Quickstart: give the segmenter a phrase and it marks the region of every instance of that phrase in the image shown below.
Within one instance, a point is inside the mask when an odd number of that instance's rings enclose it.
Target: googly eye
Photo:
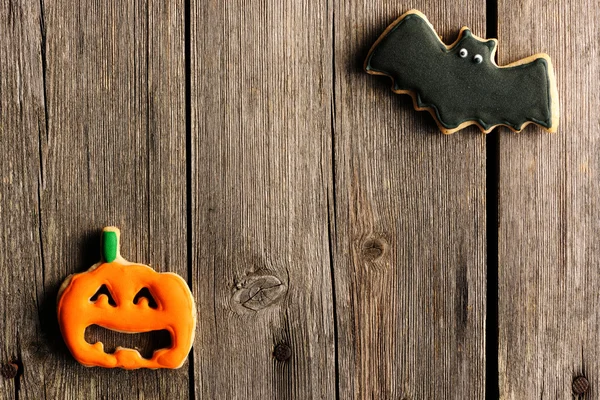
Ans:
[[[478,54],[477,54],[473,57],[473,61],[478,64],[482,62],[483,60],[482,56]]]
[[[461,58],[466,58],[468,54],[468,51],[464,48],[463,48],[459,50],[459,53],[458,53]]]

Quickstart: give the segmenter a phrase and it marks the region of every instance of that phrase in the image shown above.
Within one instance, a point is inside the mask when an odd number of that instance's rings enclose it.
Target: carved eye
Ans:
[[[137,293],[133,300],[133,303],[137,305],[143,298],[145,303],[149,307],[155,309],[158,307],[156,301],[148,288],[144,287]]]
[[[473,61],[478,64],[482,62],[483,59],[481,55],[477,54],[473,57]]]
[[[459,50],[459,56],[462,58],[466,58],[468,54],[468,51],[464,48],[463,48]]]
[[[103,284],[98,290],[90,299],[90,301],[96,303],[99,299],[104,298],[106,299],[100,301],[104,302],[104,301],[113,307],[116,307],[116,303],[111,293],[106,284]]]

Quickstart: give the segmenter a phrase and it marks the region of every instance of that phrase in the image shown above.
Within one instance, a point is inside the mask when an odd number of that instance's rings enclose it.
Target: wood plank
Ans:
[[[183,1],[169,2],[126,1],[122,2],[85,2],[58,1],[43,3],[43,27],[46,39],[44,63],[47,129],[42,136],[41,214],[43,249],[43,280],[37,288],[43,295],[41,330],[48,336],[43,344],[47,347],[47,355],[36,360],[43,365],[44,390],[47,398],[151,398],[160,393],[161,397],[183,399],[189,396],[188,366],[176,371],[144,370],[128,373],[118,370],[82,367],[68,353],[58,330],[55,314],[56,297],[59,285],[68,274],[84,271],[100,259],[99,232],[104,225],[115,225],[121,227],[123,256],[132,261],[152,265],[157,271],[172,271],[187,277],[186,213],[185,90]],[[120,335],[100,335],[96,340],[110,341]]]
[[[195,386],[197,398],[247,399],[262,398],[335,398],[334,319],[328,239],[328,193],[331,176],[331,12],[325,1],[270,0],[265,2],[228,1],[224,2],[191,1],[191,44],[193,239],[193,285],[199,311],[199,322],[195,353]]]
[[[507,63],[537,52],[546,52],[551,56],[556,71],[561,110],[561,120],[557,134],[548,134],[533,126],[518,135],[500,131],[499,319],[499,377],[501,397],[507,399],[537,398],[550,399],[572,397],[572,380],[576,375],[585,374],[591,382],[591,390],[586,398],[598,398],[599,376],[600,302],[600,278],[597,272],[600,249],[597,244],[600,231],[598,220],[600,204],[595,197],[599,190],[600,144],[598,110],[600,106],[599,28],[600,6],[597,2],[577,0],[565,4],[532,0],[516,3],[503,0],[499,3],[499,62]]]
[[[0,378],[0,399],[22,398],[43,398],[43,386],[40,378],[42,366],[37,362],[40,356],[34,349],[39,339],[40,326],[39,319],[42,293],[38,291],[42,281],[42,262],[39,235],[39,208],[38,197],[40,169],[39,136],[45,132],[43,82],[41,50],[40,12],[39,3],[0,1],[0,105],[0,150],[4,156],[0,166],[0,287],[0,315],[4,316],[0,329],[0,363],[2,374]],[[16,374],[13,368],[18,365]]]
[[[453,41],[462,25],[468,25],[476,35],[485,36],[485,1],[461,3],[446,1],[374,4],[368,1],[335,2],[335,189],[335,280],[337,312],[340,398],[430,399],[485,398],[486,212],[485,208],[486,160],[485,136],[472,127],[450,136],[441,135],[429,114],[414,112],[410,98],[391,93],[389,79],[366,75],[361,67],[370,47],[389,24],[409,9],[416,8],[424,12],[447,44]]]

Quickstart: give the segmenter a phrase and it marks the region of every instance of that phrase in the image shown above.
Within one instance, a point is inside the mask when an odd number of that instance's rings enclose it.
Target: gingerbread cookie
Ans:
[[[85,366],[118,367],[127,369],[148,368],[178,368],[182,366],[191,348],[194,338],[196,322],[196,311],[193,297],[185,281],[175,273],[158,273],[148,266],[129,262],[121,257],[119,249],[120,231],[114,227],[106,227],[102,233],[102,261],[91,267],[88,271],[68,276],[59,290],[57,308],[59,324],[64,340],[75,359]],[[118,347],[113,354],[105,354],[102,342],[92,344],[85,341],[84,334],[87,327],[94,324],[110,330],[128,333],[136,333],[165,330],[171,334],[171,347],[157,350],[150,359],[144,359],[137,350]],[[154,302],[150,304],[148,298],[138,294],[149,291]],[[104,291],[101,295],[101,290],[108,290],[108,295]]]
[[[393,82],[392,90],[396,93],[411,95],[416,110],[426,110],[430,112],[442,132],[448,134],[453,133],[470,125],[477,125],[485,134],[498,126],[506,126],[514,131],[519,131],[532,122],[550,132],[555,132],[559,123],[558,94],[552,64],[548,55],[540,53],[504,66],[498,66],[494,61],[497,39],[482,39],[472,34],[468,28],[463,27],[456,41],[448,46],[442,42],[425,16],[417,10],[411,10],[404,14],[390,25],[373,45],[365,61],[364,68],[369,74],[389,76]]]

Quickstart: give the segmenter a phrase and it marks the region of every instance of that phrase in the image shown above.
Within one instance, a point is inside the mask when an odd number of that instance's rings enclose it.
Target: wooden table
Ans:
[[[290,0],[56,1],[0,1],[0,214],[0,315],[5,316],[0,332],[0,399],[272,399],[483,399],[570,399],[573,379],[581,374],[591,382],[585,399],[598,399],[600,380],[600,177],[600,4],[592,1],[503,0],[445,1]],[[473,127],[451,136],[440,134],[429,114],[414,111],[409,97],[392,94],[389,80],[365,75],[361,66],[369,47],[390,22],[412,7],[423,11],[448,44],[464,24],[477,35],[500,38],[498,62],[502,65],[537,52],[548,52],[554,61],[560,97],[561,123],[555,135],[531,126],[518,135],[501,128],[486,136]],[[70,356],[62,340],[55,316],[57,290],[66,275],[83,271],[99,259],[99,232],[107,224],[121,227],[124,257],[187,278],[198,306],[198,327],[192,355],[182,369],[132,372],[82,367]],[[111,340],[111,334],[98,333],[96,339]]]

